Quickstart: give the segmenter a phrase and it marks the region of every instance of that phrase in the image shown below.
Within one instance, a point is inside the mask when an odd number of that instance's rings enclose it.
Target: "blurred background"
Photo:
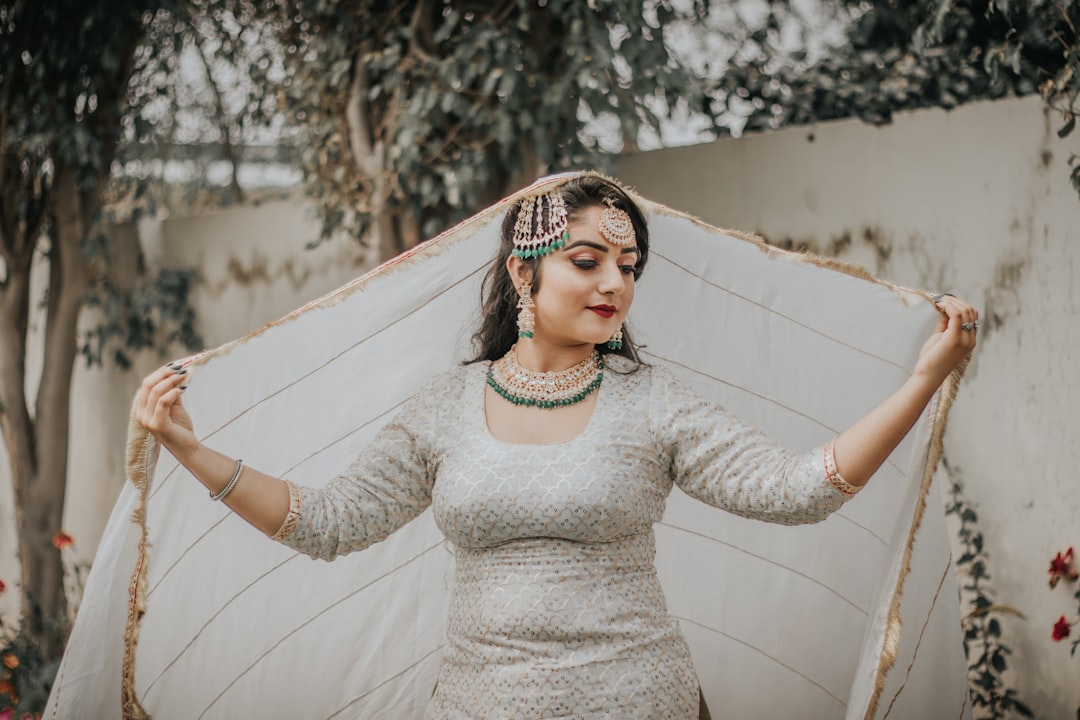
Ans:
[[[897,284],[960,295],[982,311],[981,340],[953,407],[946,437],[942,504],[951,522],[975,717],[1080,718],[1080,598],[1071,546],[1080,546],[1080,371],[1080,248],[1080,134],[1073,134],[1080,93],[1080,0],[731,0],[505,0],[488,2],[389,0],[0,0],[0,619],[0,713],[40,713],[102,531],[124,479],[124,445],[131,399],[143,375],[163,362],[244,335],[335,288],[546,173],[588,167],[612,174],[650,198],[719,226],[760,233],[777,246],[852,261]]]

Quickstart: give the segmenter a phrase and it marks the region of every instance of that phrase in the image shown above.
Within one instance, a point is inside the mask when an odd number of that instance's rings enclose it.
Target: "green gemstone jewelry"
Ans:
[[[604,361],[599,352],[595,351],[586,359],[566,370],[554,372],[538,372],[529,370],[521,366],[518,360],[515,345],[501,358],[490,365],[487,376],[487,382],[500,396],[517,405],[550,409],[568,406],[581,402],[600,387],[603,377]]]

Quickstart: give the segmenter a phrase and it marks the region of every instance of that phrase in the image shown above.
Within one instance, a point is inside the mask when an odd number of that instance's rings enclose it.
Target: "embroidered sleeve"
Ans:
[[[729,414],[721,407],[702,398],[677,380],[666,370],[655,368],[650,394],[650,416],[661,446],[669,457],[673,480],[684,492],[702,501],[741,516],[784,524],[818,523],[840,507],[851,495],[840,488],[851,487],[836,473],[830,445],[802,453],[795,453]]]
[[[290,510],[283,525],[272,537],[282,543],[314,558],[327,560],[363,549],[384,539],[424,511],[430,504],[436,464],[433,458],[437,409],[435,400],[443,394],[433,382],[405,402],[393,418],[381,428],[367,448],[363,449],[345,471],[321,489],[290,484]]]
[[[274,540],[283,542],[292,535],[301,514],[301,495],[299,487],[290,481],[286,481],[289,492],[289,507],[288,512],[282,524],[276,532],[269,537]]]
[[[835,438],[823,447],[823,460],[826,477],[833,486],[842,493],[849,496],[856,495],[863,487],[850,484],[842,477],[837,468],[834,454]]]

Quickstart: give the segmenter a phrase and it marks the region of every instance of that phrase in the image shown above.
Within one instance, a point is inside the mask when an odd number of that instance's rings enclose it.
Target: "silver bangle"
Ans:
[[[225,498],[234,488],[238,482],[243,468],[243,463],[242,459],[238,459],[235,471],[228,483],[225,486],[219,493],[215,494],[211,491],[210,496],[211,500],[215,501],[219,501]]]

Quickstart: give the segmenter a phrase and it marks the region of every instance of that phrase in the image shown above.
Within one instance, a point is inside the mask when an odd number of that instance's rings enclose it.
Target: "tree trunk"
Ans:
[[[71,170],[61,170],[57,176],[52,209],[52,241],[49,255],[50,279],[43,367],[36,403],[35,438],[37,448],[50,448],[49,452],[39,452],[37,477],[26,514],[36,516],[39,531],[49,538],[61,528],[67,480],[70,414],[70,395],[73,367],[78,351],[77,321],[89,284],[88,266],[82,248],[92,210],[88,208]],[[54,632],[47,625],[42,628],[49,656],[59,655],[65,640],[63,624],[66,617],[66,606],[63,584],[63,567],[59,551],[49,543],[42,554],[40,547],[35,550],[39,564],[31,561],[29,574],[24,568],[28,588],[39,598],[44,619],[62,623]],[[29,538],[32,528],[22,528]]]
[[[38,465],[33,423],[25,393],[25,367],[27,332],[30,307],[30,271],[34,250],[34,242],[26,237],[28,232],[37,233],[37,226],[22,229],[16,222],[5,222],[4,245],[5,276],[0,284],[0,427],[9,459],[14,493],[16,522],[20,543],[22,616],[38,628],[42,626],[40,613],[34,612],[36,597],[28,592],[27,569],[37,561],[37,554],[24,552],[24,548],[48,550],[48,537],[43,546],[36,534],[27,541],[23,528],[37,529],[36,521],[28,511],[30,494],[36,483]]]
[[[0,402],[4,403],[0,423],[11,464],[19,542],[23,630],[40,643],[48,657],[58,656],[64,645],[66,626],[66,606],[63,585],[63,565],[60,552],[52,543],[52,538],[61,528],[67,473],[70,386],[73,367],[78,350],[76,322],[88,285],[88,272],[81,246],[86,232],[86,206],[71,171],[59,171],[50,203],[51,243],[48,252],[50,282],[41,377],[33,416],[25,394],[27,328],[30,314],[29,261],[32,251],[20,256],[18,266],[8,266],[6,282],[0,288]],[[33,241],[25,238],[24,247],[32,248]]]

